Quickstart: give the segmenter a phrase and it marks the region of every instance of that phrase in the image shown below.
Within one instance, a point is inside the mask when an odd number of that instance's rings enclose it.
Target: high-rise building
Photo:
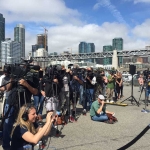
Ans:
[[[121,38],[114,38],[112,41],[113,50],[123,50],[123,39]]]
[[[120,50],[123,50],[123,39],[121,38],[115,38],[112,40],[113,50],[118,50],[116,51]],[[118,58],[118,63],[119,67],[122,66],[123,62],[123,58],[124,57],[120,56]]]
[[[103,46],[103,52],[106,52],[114,50],[112,49],[112,45],[107,45]]]
[[[6,41],[1,42],[1,56],[2,66],[4,66],[6,62],[7,63],[11,64],[14,63],[20,63],[21,61],[21,50],[20,52],[21,47],[21,43],[16,41],[13,41],[9,38],[5,40]]]
[[[103,60],[103,65],[111,65],[112,63],[112,57],[104,57]],[[112,51],[112,45],[107,45],[103,46],[103,52],[107,52]]]
[[[21,50],[20,48],[21,53],[21,57],[25,57],[25,26],[21,24],[20,24],[16,25],[16,27],[14,29],[14,41],[20,42],[21,44]]]
[[[0,58],[1,56],[1,42],[5,40],[5,19],[1,13],[0,14]],[[1,57],[0,59],[1,61]]]
[[[80,42],[79,47],[79,53],[86,53],[87,49],[87,43],[85,42]]]
[[[87,49],[86,53],[96,52],[95,51],[95,47],[94,43],[87,43]]]
[[[38,34],[37,37],[37,45],[39,45],[39,48],[45,48],[45,49],[48,53],[48,43],[47,34]]]
[[[79,53],[88,53],[95,52],[95,47],[94,43],[92,43],[80,42],[79,47]],[[93,62],[94,62],[94,59],[89,59],[86,61]]]
[[[36,43],[35,45],[32,45],[32,57],[38,57],[36,55],[36,51],[37,51],[39,47]]]
[[[95,47],[94,43],[92,43],[80,42],[79,47],[79,53],[88,53],[95,52]]]

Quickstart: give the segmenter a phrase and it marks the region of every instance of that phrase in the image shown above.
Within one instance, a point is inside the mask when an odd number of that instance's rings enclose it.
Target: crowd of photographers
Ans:
[[[2,123],[0,129],[2,131],[3,148],[4,150],[15,149],[15,150],[23,148],[23,146],[29,144],[29,143],[36,144],[39,139],[43,136],[49,133],[52,125],[57,116],[52,111],[56,110],[64,113],[65,111],[65,116],[68,116],[70,121],[74,121],[76,118],[76,108],[78,101],[83,107],[82,115],[85,115],[87,111],[89,111],[91,107],[93,102],[100,98],[99,103],[106,97],[107,102],[114,102],[113,97],[114,92],[116,101],[123,96],[123,83],[121,73],[118,72],[117,74],[113,71],[108,72],[100,71],[94,71],[90,66],[85,69],[81,68],[76,64],[72,65],[69,65],[67,69],[62,65],[50,66],[45,68],[44,76],[38,76],[30,73],[26,70],[22,76],[18,73],[20,68],[16,72],[19,77],[16,81],[16,76],[11,76],[12,74],[8,67],[4,68],[4,75],[0,77],[1,85],[3,85],[0,90],[4,92],[4,106]],[[38,127],[35,122],[38,118],[38,121],[42,121],[42,113],[45,102],[46,112],[47,110],[46,124],[42,127]],[[97,121],[103,121],[103,119],[91,119]],[[33,104],[31,98],[33,95]],[[29,66],[25,66],[26,69]],[[105,104],[102,102],[102,106]],[[20,71],[25,71],[21,69]],[[29,78],[25,78],[25,76]]]

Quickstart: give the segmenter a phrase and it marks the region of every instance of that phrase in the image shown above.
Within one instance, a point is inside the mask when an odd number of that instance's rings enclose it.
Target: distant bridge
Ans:
[[[54,55],[47,57],[33,57],[33,60],[36,61],[43,62],[56,61],[73,60],[77,60],[92,59],[92,58],[94,59],[101,58],[112,57],[113,53],[113,51],[109,51],[111,52],[100,52],[88,53],[72,54],[55,55]],[[128,57],[133,56],[137,56],[148,57],[150,54],[150,50],[142,49],[138,49],[136,50],[118,50],[117,52],[117,56]]]

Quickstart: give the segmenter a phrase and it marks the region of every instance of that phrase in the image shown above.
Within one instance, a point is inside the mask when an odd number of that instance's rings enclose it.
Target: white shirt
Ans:
[[[2,84],[2,80],[5,76],[5,75],[4,73],[1,77],[0,75],[0,87]],[[6,91],[4,91],[4,97],[6,97]]]
[[[0,76],[0,87],[2,83],[2,79],[6,76],[4,74]]]

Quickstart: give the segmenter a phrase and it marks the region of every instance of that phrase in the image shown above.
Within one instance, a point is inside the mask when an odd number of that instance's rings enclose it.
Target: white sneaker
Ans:
[[[112,116],[115,116],[115,113],[113,113]]]
[[[110,103],[114,103],[113,99],[112,101],[111,99]]]
[[[108,103],[109,103],[109,100],[105,101]]]

